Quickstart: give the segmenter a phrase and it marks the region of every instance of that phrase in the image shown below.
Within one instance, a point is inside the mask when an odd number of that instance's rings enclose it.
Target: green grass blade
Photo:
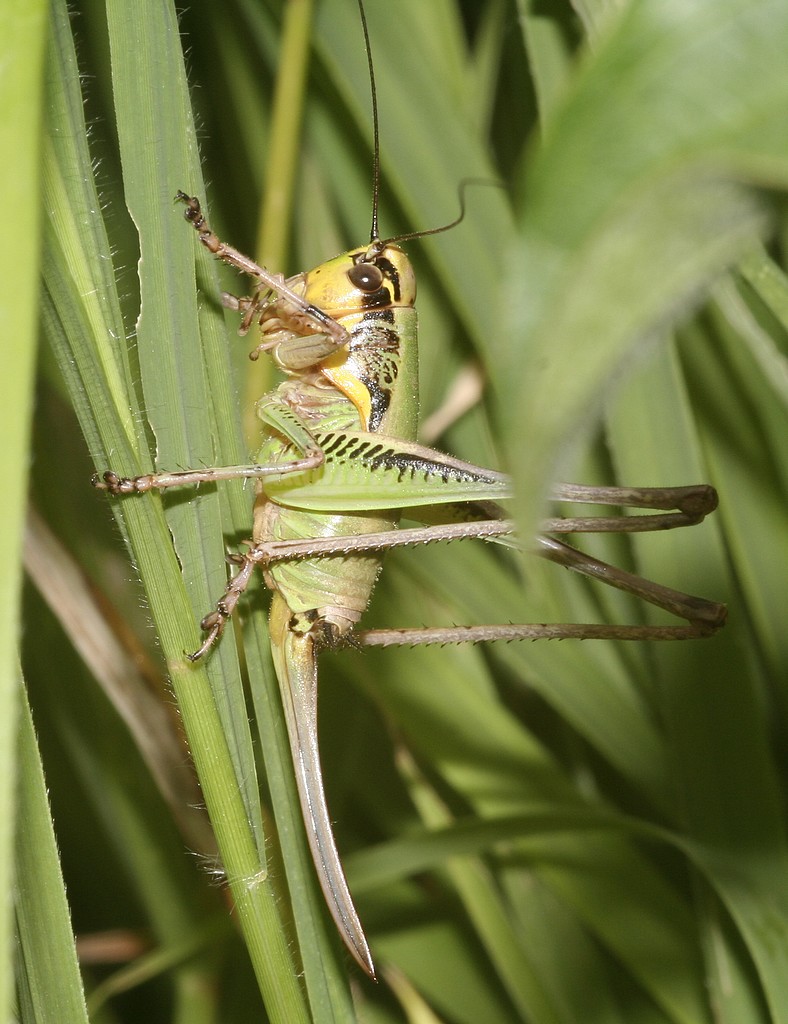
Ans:
[[[269,153],[265,176],[265,199],[262,207],[258,240],[254,253],[267,266],[282,267],[286,265],[290,233],[306,80],[313,13],[311,0],[301,0],[285,8],[276,92],[272,104],[272,120]]]
[[[158,467],[237,464],[242,458],[225,351],[227,342],[222,317],[215,308],[199,313],[193,256],[194,238],[175,217],[173,182],[181,181],[198,191],[202,180],[193,157],[196,147],[189,131],[190,114],[176,22],[160,17],[139,18],[123,5],[110,5],[108,22],[117,121],[126,204],[139,233],[141,269],[141,313],[135,329],[146,415],[155,439]],[[194,578],[190,585],[193,614],[197,620],[211,607],[224,584],[224,552],[219,495],[200,494],[191,504],[173,503],[167,513],[180,562]],[[228,737],[250,822],[258,835],[257,844],[263,850],[261,812],[245,704],[230,643],[210,659],[217,701]],[[148,55],[152,65],[172,69],[155,90],[142,89],[135,49]],[[216,288],[210,261],[202,253],[198,271]],[[152,149],[138,145],[141,138],[157,139]],[[195,415],[196,410],[211,410],[213,415]],[[232,512],[224,512],[232,524]]]
[[[498,892],[491,872],[480,861],[454,857],[447,861],[446,868],[491,962],[513,1004],[524,1017],[549,1024],[558,1024],[560,1019],[536,971],[514,933],[514,925]],[[439,828],[450,820],[448,809],[406,757],[400,757],[400,765],[408,781],[410,794],[423,820],[428,827]]]
[[[17,855],[17,876],[15,902],[19,957],[17,972],[21,1003],[29,1007],[32,1016],[23,1015],[22,1021],[55,1022],[69,1021],[77,1024],[88,1019],[69,912],[48,803],[45,781],[27,700],[23,698],[19,720],[18,749],[19,753]]]
[[[3,382],[0,424],[3,440],[0,463],[4,494],[0,516],[0,557],[3,567],[0,602],[5,611],[0,628],[0,722],[0,892],[9,893],[14,873],[14,739],[18,699],[18,634],[21,573],[21,546],[28,485],[30,420],[33,407],[33,385],[36,349],[36,302],[39,259],[40,195],[39,153],[42,100],[42,71],[46,37],[45,4],[7,3],[0,12],[0,103],[3,113],[0,123],[0,183],[8,241],[0,255],[0,326],[3,338]],[[6,898],[0,921],[0,1016],[10,1018],[13,1004],[13,952],[11,902]]]
[[[561,23],[565,18],[565,12],[553,10],[550,17],[545,17],[542,5],[532,0],[518,0],[518,10],[537,102],[540,122],[546,126],[569,78],[571,55],[567,42],[566,25]]]

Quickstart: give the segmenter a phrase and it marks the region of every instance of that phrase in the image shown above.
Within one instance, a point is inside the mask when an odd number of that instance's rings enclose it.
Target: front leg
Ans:
[[[323,356],[347,344],[350,339],[347,330],[336,320],[319,308],[309,303],[289,286],[282,276],[263,267],[231,246],[221,241],[208,225],[203,215],[199,200],[179,190],[174,199],[185,204],[184,217],[197,231],[201,243],[213,254],[223,261],[258,281],[258,290],[264,290],[278,295],[289,303],[293,310],[318,328],[321,335],[326,337],[326,345]],[[262,310],[264,304],[257,299],[230,299],[232,307],[245,310],[243,325],[248,329],[257,311]]]

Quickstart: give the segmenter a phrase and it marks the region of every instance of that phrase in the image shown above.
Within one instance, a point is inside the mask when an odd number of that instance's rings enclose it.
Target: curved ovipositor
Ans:
[[[310,633],[300,633],[290,629],[291,611],[279,594],[273,594],[270,615],[271,646],[285,713],[297,786],[306,830],[321,887],[330,912],[347,946],[361,967],[371,976],[376,976],[368,944],[350,894],[334,839],[325,797],[319,753],[317,729],[317,674],[315,642]]]

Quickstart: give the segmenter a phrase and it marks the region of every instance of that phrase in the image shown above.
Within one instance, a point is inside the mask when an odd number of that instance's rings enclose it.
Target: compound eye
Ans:
[[[384,278],[382,271],[373,263],[368,263],[362,262],[353,266],[348,272],[348,277],[351,283],[362,292],[371,293],[378,291],[383,284]]]

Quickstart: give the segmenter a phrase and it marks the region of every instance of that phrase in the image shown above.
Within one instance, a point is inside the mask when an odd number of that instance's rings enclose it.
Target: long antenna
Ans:
[[[445,232],[459,225],[464,219],[466,211],[465,193],[468,186],[476,185],[491,186],[500,188],[504,187],[503,183],[492,179],[480,178],[467,178],[460,181],[457,190],[459,205],[459,214],[449,222],[437,227],[398,235],[386,240],[386,244],[416,239]]]
[[[372,217],[370,237],[370,246],[363,260],[371,260],[382,251],[386,244],[415,239],[444,232],[456,226],[465,218],[465,191],[468,185],[492,185],[498,187],[503,187],[502,183],[491,179],[469,178],[462,180],[458,185],[459,215],[448,223],[434,228],[403,234],[381,241],[379,235],[378,212],[380,185],[380,163],[379,122],[376,83],[369,33],[363,0],[357,0],[364,40],[367,59],[371,94],[373,129],[373,160]]]
[[[377,241],[379,236],[378,219],[378,206],[380,182],[379,124],[376,85],[369,32],[364,8],[362,0],[358,0],[358,5],[364,38],[368,67],[371,92],[373,128],[373,192],[372,217],[370,237],[370,243]]]

